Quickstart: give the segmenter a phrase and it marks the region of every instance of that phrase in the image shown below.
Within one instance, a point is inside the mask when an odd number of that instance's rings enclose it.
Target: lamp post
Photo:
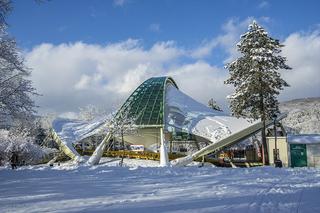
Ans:
[[[277,146],[277,130],[276,126],[277,116],[276,114],[273,115],[274,123],[274,134],[275,146],[274,157],[274,161],[275,167],[277,167],[281,168],[282,166],[282,162],[279,157],[279,152]]]

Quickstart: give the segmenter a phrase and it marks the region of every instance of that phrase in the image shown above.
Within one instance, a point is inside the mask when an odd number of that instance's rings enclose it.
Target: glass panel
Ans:
[[[138,87],[130,96],[120,109],[125,110],[130,110],[129,115],[133,117],[137,117],[136,124],[139,125],[163,125],[163,99],[164,101],[163,93],[165,86],[166,82],[168,81],[176,86],[172,79],[165,77],[154,77],[156,78],[151,78],[147,80]]]

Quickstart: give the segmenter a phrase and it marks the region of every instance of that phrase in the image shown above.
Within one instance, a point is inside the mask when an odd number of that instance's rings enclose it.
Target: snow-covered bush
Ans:
[[[1,164],[6,164],[4,163],[10,162],[10,158],[12,154],[12,152],[16,152],[18,155],[18,161],[20,165],[25,164],[35,164],[40,163],[52,157],[56,149],[44,148],[34,143],[35,139],[32,137],[21,135],[10,134],[10,132],[6,130],[0,130],[0,158]]]
[[[86,121],[90,121],[98,117],[100,117],[106,114],[107,114],[106,110],[97,106],[91,104],[84,107],[80,107],[79,109],[78,118],[80,120]]]

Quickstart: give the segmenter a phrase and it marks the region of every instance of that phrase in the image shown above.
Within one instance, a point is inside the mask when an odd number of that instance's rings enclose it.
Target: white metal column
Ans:
[[[160,167],[165,167],[169,166],[169,161],[167,149],[164,138],[163,132],[163,128],[160,128],[160,145],[161,143],[160,148]]]

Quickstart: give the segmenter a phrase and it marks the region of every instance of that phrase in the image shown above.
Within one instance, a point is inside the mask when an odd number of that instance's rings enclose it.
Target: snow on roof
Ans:
[[[287,135],[288,143],[295,144],[311,144],[320,143],[320,134],[304,134],[300,135]]]
[[[207,139],[212,142],[218,141],[230,135],[240,131],[254,124],[244,119],[238,118],[231,116],[227,115],[224,113],[210,108],[196,101],[173,86],[169,84],[167,87],[166,94],[165,111],[166,127],[169,131],[175,129],[176,132],[181,131],[189,133],[200,136]]]
[[[189,96],[180,91],[174,84],[166,84],[165,102],[164,110],[165,108],[165,128],[171,132],[184,132],[202,137],[214,143],[233,134],[241,131],[255,124],[256,122],[252,123],[245,119],[235,117],[227,115],[224,113],[210,108],[198,102]],[[53,128],[64,144],[65,144],[72,149],[72,144],[97,133],[102,129],[109,116],[104,116],[89,122],[83,121],[60,118],[56,119],[53,123]]]
[[[74,143],[98,133],[99,132],[104,128],[104,125],[108,118],[108,116],[102,116],[102,117],[95,119],[91,121],[85,121],[62,118],[59,118],[55,119],[52,123],[52,127],[54,131],[55,131],[62,141],[65,144],[69,147],[71,147],[73,142]]]

